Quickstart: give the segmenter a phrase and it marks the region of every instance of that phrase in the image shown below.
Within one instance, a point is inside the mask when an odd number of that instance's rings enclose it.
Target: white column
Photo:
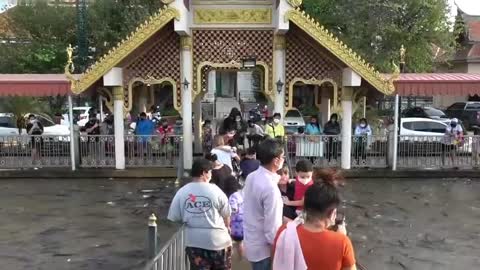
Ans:
[[[194,101],[193,106],[195,123],[194,124],[194,139],[195,153],[201,153],[203,152],[202,147],[202,140],[201,136],[202,126],[202,103],[200,98],[198,98]]]
[[[352,126],[352,107],[353,87],[360,87],[362,78],[350,68],[344,68],[342,75],[342,95],[341,99],[342,113],[342,146],[341,165],[342,169],[351,169]]]
[[[342,90],[342,99],[341,103],[342,107],[342,132],[341,155],[341,165],[342,169],[351,169],[351,158],[352,136],[352,95],[353,89],[350,87],[344,87]]]
[[[124,128],[124,93],[123,86],[116,86],[113,88],[114,102],[114,124],[115,146],[115,159],[116,169],[121,170],[125,170],[125,151]]]
[[[183,147],[184,169],[189,170],[192,168],[193,159],[192,134],[192,97],[193,77],[193,73],[191,45],[191,37],[182,37],[181,56],[181,60],[182,76],[181,81],[182,83],[181,87],[182,99],[182,113],[183,135]],[[184,80],[188,81],[188,86],[183,85]]]
[[[285,115],[285,93],[288,86],[285,80],[285,63],[286,65],[285,59],[286,55],[285,50],[285,36],[277,35],[275,37],[275,49],[274,53],[275,61],[275,73],[273,77],[274,81],[272,87],[274,92],[276,93],[274,103],[274,112],[282,114],[282,120]],[[284,85],[281,92],[278,93],[276,84],[280,79]]]
[[[350,87],[343,87],[342,92],[342,169],[349,170],[351,166],[352,142],[352,99],[353,89]]]
[[[113,110],[114,118],[114,124],[115,146],[115,153],[116,169],[122,170],[125,169],[125,160],[124,119],[124,100],[123,77],[123,72],[122,68],[115,67],[105,74],[103,78],[104,86],[108,86],[113,87],[114,111]]]
[[[100,94],[98,97],[99,109],[100,117],[99,115],[100,122],[103,122],[104,120],[103,102],[103,98]]]
[[[74,131],[73,111],[73,106],[72,97],[70,93],[68,96],[69,116],[70,139],[70,147],[71,165],[72,171],[76,171],[75,149],[75,138],[74,134],[75,130]]]

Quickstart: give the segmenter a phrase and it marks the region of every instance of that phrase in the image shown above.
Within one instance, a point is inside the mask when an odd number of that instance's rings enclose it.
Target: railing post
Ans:
[[[157,226],[156,222],[157,218],[156,218],[155,214],[152,213],[149,218],[148,225],[148,249],[147,254],[148,258],[146,259],[150,260],[154,258],[157,254]]]
[[[74,156],[75,160],[74,161],[76,165],[76,167],[79,167],[81,158],[80,147],[80,137],[79,126],[77,125],[73,125],[73,142]]]
[[[177,163],[177,179],[178,181],[182,179],[184,176],[183,151],[183,137],[180,137],[179,140],[178,145],[179,143],[179,155]],[[176,145],[175,146],[176,148]]]
[[[397,170],[398,148],[398,143],[400,119],[398,118],[400,117],[399,112],[400,105],[399,102],[399,97],[398,93],[395,97],[395,103],[394,120],[393,149],[392,153],[393,157],[393,161],[392,168],[393,171]]]

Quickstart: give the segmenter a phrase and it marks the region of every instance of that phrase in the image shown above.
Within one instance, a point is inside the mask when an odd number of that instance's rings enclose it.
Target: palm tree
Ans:
[[[25,129],[25,117],[30,113],[36,113],[40,112],[45,111],[45,105],[37,99],[30,97],[24,97],[15,96],[11,97],[5,97],[0,100],[0,111],[5,113],[9,113],[13,115],[15,121],[20,135],[24,127]]]

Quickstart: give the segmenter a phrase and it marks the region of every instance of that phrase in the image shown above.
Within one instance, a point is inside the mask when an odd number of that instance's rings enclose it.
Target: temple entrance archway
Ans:
[[[289,102],[287,109],[288,110],[295,108],[299,109],[306,116],[310,116],[314,114],[319,115],[322,123],[325,123],[328,119],[331,113],[338,111],[338,93],[339,91],[337,83],[331,79],[326,79],[322,80],[312,79],[308,80],[296,78],[290,82],[287,93]]]
[[[128,96],[130,97],[128,111],[134,114],[137,114],[149,111],[152,106],[158,107],[163,117],[164,116],[180,115],[181,110],[179,106],[179,98],[176,90],[177,86],[175,81],[171,78],[166,78],[158,79],[150,77],[151,78],[133,78],[128,85]]]

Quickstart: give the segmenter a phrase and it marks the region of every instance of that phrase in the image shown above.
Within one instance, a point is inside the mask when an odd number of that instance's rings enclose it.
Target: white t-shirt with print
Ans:
[[[223,164],[229,167],[233,170],[232,159],[238,155],[232,150],[215,148],[211,150],[211,154],[215,154],[217,156],[217,160]]]
[[[223,191],[217,185],[206,183],[192,182],[179,189],[174,198],[171,204],[167,218],[172,221],[177,222],[183,222],[186,226],[186,246],[210,250],[222,250],[232,245],[231,238],[225,225],[224,218],[230,217],[231,211],[228,199]]]

